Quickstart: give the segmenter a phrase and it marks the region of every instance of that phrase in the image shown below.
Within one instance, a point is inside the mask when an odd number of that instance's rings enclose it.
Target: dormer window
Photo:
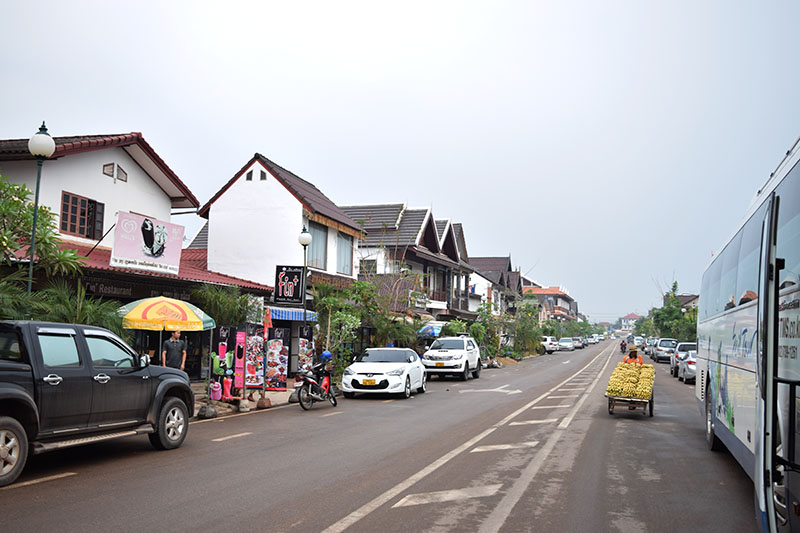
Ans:
[[[253,171],[251,170],[247,172],[246,176],[246,180],[248,181],[252,181],[253,177]]]

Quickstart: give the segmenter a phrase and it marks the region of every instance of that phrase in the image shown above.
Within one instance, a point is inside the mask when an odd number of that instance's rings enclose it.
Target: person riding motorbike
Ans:
[[[637,352],[637,348],[634,344],[630,350],[628,354],[624,357],[623,362],[627,364],[634,364],[643,365],[643,360],[641,356]]]
[[[620,349],[623,354],[626,353],[627,348],[627,344],[625,340],[623,339],[620,344]]]

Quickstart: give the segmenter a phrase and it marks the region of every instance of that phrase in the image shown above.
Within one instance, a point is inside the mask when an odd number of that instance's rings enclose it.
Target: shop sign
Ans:
[[[276,303],[281,303],[302,304],[304,295],[303,274],[303,267],[276,265],[274,299]]]
[[[109,264],[113,267],[133,269],[178,275],[184,232],[184,227],[179,225],[132,213],[119,211],[117,219],[112,250]]]
[[[265,371],[265,388],[268,390],[283,391],[287,390],[287,377],[289,362],[289,348],[291,341],[291,330],[288,328],[268,328],[267,355],[267,365]]]

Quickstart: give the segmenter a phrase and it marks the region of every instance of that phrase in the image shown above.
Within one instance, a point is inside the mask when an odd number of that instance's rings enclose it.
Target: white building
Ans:
[[[357,279],[357,266],[354,262],[361,233],[356,223],[349,217],[315,186],[276,164],[257,152],[197,213],[208,220],[194,241],[203,241],[208,250],[208,269],[266,284],[274,284],[277,265],[303,265],[303,248],[298,243],[298,236],[304,225],[312,235],[312,242],[308,249],[308,262],[312,285],[316,279],[336,286]]]

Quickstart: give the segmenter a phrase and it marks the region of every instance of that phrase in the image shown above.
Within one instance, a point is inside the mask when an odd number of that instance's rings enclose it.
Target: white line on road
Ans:
[[[550,399],[563,399],[577,397],[581,396],[578,394],[570,394],[568,395],[557,395],[559,396],[554,395],[547,397]]]
[[[212,442],[220,442],[235,438],[243,437],[244,436],[250,435],[253,433],[249,432],[245,432],[245,433],[236,434],[218,438],[216,439],[212,439]]]
[[[534,447],[538,445],[538,441],[532,441],[528,442],[524,442],[516,444],[509,444],[489,445],[479,446],[473,449],[470,453],[473,453],[489,451],[505,450],[516,449],[521,449]]]
[[[337,415],[342,414],[342,411],[338,411],[330,413],[322,415],[320,416],[322,417],[326,417],[333,416]]]
[[[50,481],[72,476],[78,474],[74,472],[67,472],[65,473],[59,474],[15,484],[8,486],[0,488],[0,491],[15,489]]]
[[[570,363],[570,360],[565,360],[567,361],[563,361],[562,364],[566,364]]]
[[[506,389],[510,386],[508,384],[492,389],[471,389],[459,390],[458,393],[481,392],[499,392],[504,393],[508,395],[518,394],[522,392],[520,389],[508,390]]]
[[[512,426],[527,425],[538,424],[542,424],[556,422],[559,420],[556,417],[551,419],[533,420],[529,420],[516,422],[512,422],[508,425]]]
[[[432,503],[439,503],[473,498],[493,496],[502,486],[502,484],[484,486],[434,492],[408,495],[391,507],[393,508]]]
[[[566,429],[569,425],[574,417],[596,385],[606,368],[612,357],[609,356],[602,368],[586,391],[576,404],[572,411],[567,415],[559,425],[557,429]]]
[[[580,387],[582,388],[561,388],[557,390],[560,392],[579,391],[584,391],[585,389],[585,387]]]
[[[572,407],[568,404],[559,404],[561,405],[556,405],[536,406],[535,406],[530,409],[546,409],[561,408]]]

